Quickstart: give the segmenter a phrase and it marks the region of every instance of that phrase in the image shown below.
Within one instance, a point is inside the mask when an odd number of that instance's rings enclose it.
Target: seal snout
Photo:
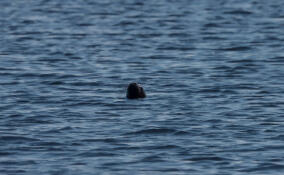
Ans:
[[[127,92],[127,98],[130,99],[145,98],[146,96],[146,95],[143,88],[136,83],[131,83],[128,85]]]

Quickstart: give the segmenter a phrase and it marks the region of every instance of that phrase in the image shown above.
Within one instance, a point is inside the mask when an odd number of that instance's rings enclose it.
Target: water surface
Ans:
[[[65,0],[67,1],[47,0],[1,0],[0,23],[0,168],[1,174],[61,174],[190,174],[194,175],[207,174],[229,175],[250,174],[283,174],[284,170],[284,36],[284,2],[280,0],[254,0],[246,2],[239,0],[185,0],[173,1],[169,0],[141,1],[137,0],[99,1]],[[148,98],[139,100],[127,100],[124,94],[129,82],[142,83]]]

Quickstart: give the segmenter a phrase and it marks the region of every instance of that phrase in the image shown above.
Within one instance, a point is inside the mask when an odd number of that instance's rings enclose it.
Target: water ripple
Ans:
[[[283,15],[284,0],[262,1],[217,0],[213,1],[134,0],[116,1],[58,1],[54,0],[20,1],[1,0],[0,17],[1,28],[0,37],[0,163],[0,173],[5,174],[61,174],[213,174],[282,174],[284,162],[282,154],[284,139],[283,133],[284,95]],[[126,100],[126,89],[129,82],[139,82],[146,91],[147,98],[138,100]]]

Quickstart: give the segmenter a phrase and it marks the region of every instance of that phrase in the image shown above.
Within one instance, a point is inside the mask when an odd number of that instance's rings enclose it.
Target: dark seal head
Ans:
[[[146,95],[143,88],[136,83],[131,83],[128,85],[127,92],[127,98],[130,99],[145,98],[146,96]]]

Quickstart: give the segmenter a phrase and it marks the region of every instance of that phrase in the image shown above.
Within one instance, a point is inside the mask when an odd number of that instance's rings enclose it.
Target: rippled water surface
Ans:
[[[167,174],[218,174],[222,175],[241,174],[283,174],[284,170],[284,0],[253,0],[249,1],[237,0],[116,0],[87,1],[79,0],[0,0],[0,26],[0,174],[52,174],[56,175],[73,174]],[[142,84],[147,94],[147,98],[139,100],[127,100],[124,94],[129,82],[138,82]]]

